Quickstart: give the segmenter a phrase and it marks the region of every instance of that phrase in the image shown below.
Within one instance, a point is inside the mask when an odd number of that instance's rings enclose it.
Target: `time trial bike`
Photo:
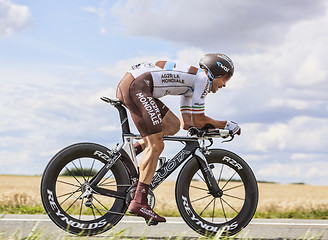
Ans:
[[[41,183],[41,196],[43,205],[51,220],[62,229],[71,233],[85,236],[103,233],[117,224],[125,215],[129,215],[127,209],[130,202],[133,198],[138,180],[138,163],[133,145],[133,141],[142,137],[131,133],[126,109],[119,101],[103,97],[101,99],[117,108],[119,112],[122,132],[122,143],[111,149],[95,143],[78,143],[67,147],[58,152],[50,161],[44,171]],[[181,165],[180,171],[176,180],[175,193],[176,203],[181,216],[188,226],[200,234],[210,236],[220,233],[226,235],[233,235],[243,229],[252,219],[256,211],[258,200],[258,188],[256,179],[251,169],[243,159],[231,151],[220,149],[213,149],[209,148],[213,143],[213,139],[223,137],[233,139],[232,131],[221,129],[210,130],[191,128],[188,136],[183,137],[175,136],[163,136],[164,141],[182,142],[183,148],[172,158],[168,160],[161,156],[159,160],[159,165],[151,183],[148,198],[149,205],[154,209],[155,203],[155,197],[153,191],[171,174]],[[148,225],[157,224],[149,220]]]

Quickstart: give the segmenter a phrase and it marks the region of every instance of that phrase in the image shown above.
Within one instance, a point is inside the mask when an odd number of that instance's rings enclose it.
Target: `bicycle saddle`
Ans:
[[[107,97],[102,96],[104,97],[101,97],[101,101],[102,100],[113,105],[121,105],[122,103],[122,102],[116,99],[112,99]]]

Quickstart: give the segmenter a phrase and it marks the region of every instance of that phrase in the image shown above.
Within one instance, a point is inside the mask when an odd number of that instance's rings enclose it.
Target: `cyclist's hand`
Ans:
[[[201,129],[191,126],[190,128],[189,126],[188,132],[191,136],[195,135],[200,136],[204,133],[210,131],[208,130],[212,130],[216,128],[211,124],[207,124],[202,128]]]
[[[211,124],[207,123],[202,129],[201,127],[201,130],[206,131],[212,130],[216,128]]]
[[[241,134],[241,129],[236,122],[231,121],[227,121],[227,123],[225,127],[225,129],[233,131],[232,132],[234,136],[236,134],[239,135]]]
[[[199,129],[196,128],[192,126],[190,128],[189,126],[188,132],[190,135],[191,136],[197,135],[199,133]]]

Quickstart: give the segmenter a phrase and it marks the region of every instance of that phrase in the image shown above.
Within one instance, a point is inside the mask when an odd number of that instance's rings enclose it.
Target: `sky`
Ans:
[[[115,97],[116,85],[132,64],[160,59],[177,61],[196,66],[203,54],[217,52],[227,54],[234,62],[235,74],[226,87],[213,94],[209,94],[206,99],[206,115],[215,119],[236,121],[242,129],[242,134],[229,143],[222,143],[218,139],[213,147],[227,149],[236,153],[246,160],[259,180],[283,183],[303,183],[315,185],[327,185],[328,179],[328,56],[328,0],[286,0],[265,1],[261,0],[202,0],[161,1],[147,0],[90,1],[82,0],[58,1],[30,0],[0,0],[0,174],[40,175],[48,162],[55,153],[66,146],[78,142],[95,142],[111,148],[121,141],[121,135],[117,110],[101,101],[100,96]],[[179,115],[179,98],[175,96],[161,98],[175,114]],[[170,155],[178,151],[176,144],[167,144],[166,154]],[[182,130],[177,134],[185,136],[186,132]],[[131,130],[136,131],[131,121]]]

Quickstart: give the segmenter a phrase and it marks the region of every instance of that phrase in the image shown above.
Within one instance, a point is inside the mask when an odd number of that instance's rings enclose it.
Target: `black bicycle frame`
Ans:
[[[150,189],[153,190],[157,187],[171,174],[185,161],[191,157],[195,157],[200,165],[204,178],[210,192],[216,197],[220,196],[222,192],[217,183],[203,153],[202,153],[198,138],[192,137],[163,136],[163,141],[176,141],[185,143],[185,147],[178,152],[173,158],[164,163],[159,170],[157,170],[150,185]],[[135,154],[132,143],[133,139],[140,139],[141,135],[133,135],[130,131],[126,108],[118,101],[103,97],[101,99],[111,104],[118,109],[121,123],[123,144],[118,151],[109,152],[110,158],[108,162],[93,178],[90,182],[92,187],[96,190],[95,188],[104,195],[115,196],[122,198],[123,196],[117,192],[100,188],[96,186],[101,179],[115,162],[120,158],[125,163],[132,179],[137,180],[139,176],[138,173],[138,168]]]
[[[150,188],[153,190],[158,186],[186,160],[192,155],[194,150],[198,148],[199,148],[199,143],[197,139],[178,137],[173,137],[165,136],[164,135],[163,140],[174,141],[184,142],[185,143],[185,147],[178,152],[173,158],[164,163],[164,165],[156,172],[150,185]]]

